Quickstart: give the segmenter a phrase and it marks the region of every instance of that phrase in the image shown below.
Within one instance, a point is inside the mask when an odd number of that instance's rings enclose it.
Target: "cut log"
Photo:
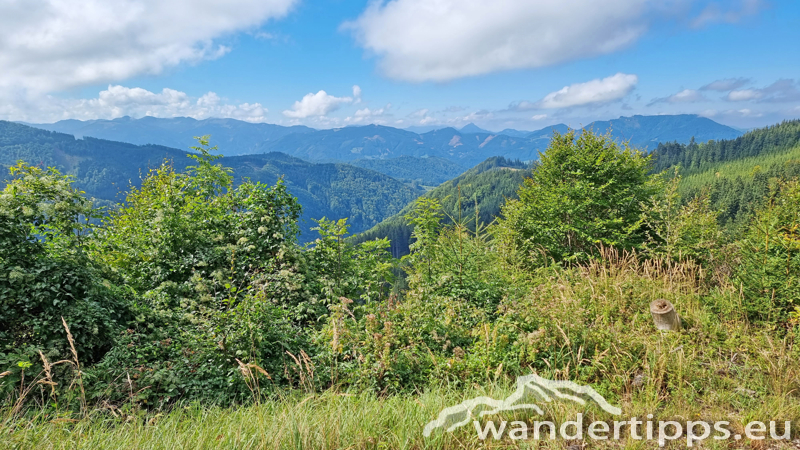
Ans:
[[[681,321],[672,304],[668,300],[662,299],[657,299],[650,304],[650,311],[657,329],[662,330],[676,331],[681,329]]]

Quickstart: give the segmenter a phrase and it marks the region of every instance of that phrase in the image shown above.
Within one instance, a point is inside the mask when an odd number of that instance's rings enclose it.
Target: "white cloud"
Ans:
[[[99,93],[97,98],[85,99],[65,99],[49,95],[17,94],[9,98],[0,99],[0,118],[42,123],[68,119],[90,120],[95,119],[112,119],[125,116],[139,117],[150,116],[166,118],[173,117],[191,117],[197,119],[216,117],[233,118],[253,122],[262,122],[266,120],[267,109],[258,103],[243,103],[238,105],[226,103],[215,92],[209,92],[198,98],[194,98],[183,92],[167,88],[157,93],[136,87],[132,88],[116,85],[112,85]]]
[[[736,1],[727,1],[723,3],[714,2],[708,5],[692,22],[692,26],[696,28],[715,23],[737,23],[746,17],[757,14],[765,5],[764,0],[740,0]],[[727,11],[721,4],[728,7]]]
[[[493,118],[494,114],[490,111],[486,110],[480,110],[471,113],[467,115],[460,118],[460,122],[468,123],[477,121],[481,121]]]
[[[416,110],[408,115],[409,118],[423,118],[427,116],[429,112],[429,109],[425,108],[424,108]]]
[[[598,105],[612,102],[623,98],[633,90],[638,82],[638,76],[630,74],[619,73],[606,78],[592,80],[588,82],[572,84],[549,94],[534,105],[539,108],[552,109],[588,105]]]
[[[703,101],[708,101],[699,91],[691,89],[685,89],[670,96],[661,98],[657,98],[651,101],[648,105],[649,106],[659,103],[691,103]]]
[[[412,81],[441,81],[511,69],[543,67],[571,60],[614,52],[635,42],[647,30],[651,11],[665,9],[663,4],[649,0],[541,0],[537,1],[499,0],[393,0],[389,1],[373,1],[356,20],[344,24],[343,29],[352,31],[358,43],[368,51],[380,57],[380,66],[385,74],[393,78]]]
[[[744,108],[746,109],[741,109],[734,112],[735,113],[737,113],[743,117],[760,117],[764,115],[762,113],[753,111],[750,109]]]
[[[376,110],[371,110],[367,107],[356,111],[353,115],[358,118],[363,117],[370,117],[383,115],[385,109],[381,108]]]
[[[344,123],[351,124],[368,124],[366,123],[383,124],[388,123],[387,118],[391,117],[389,111],[392,107],[391,102],[382,108],[374,109],[367,107],[358,110],[351,116],[349,116],[344,119]]]
[[[283,111],[284,115],[291,118],[300,119],[311,117],[315,117],[326,116],[327,114],[336,110],[343,104],[352,103],[353,97],[337,97],[327,94],[323,89],[316,93],[310,93],[304,96],[300,101],[296,101],[290,110]],[[354,86],[354,93],[355,93],[358,86]],[[360,87],[357,92],[360,94]]]
[[[230,50],[214,40],[240,30],[256,27],[270,19],[284,16],[298,0],[5,0],[0,3],[0,54],[0,88],[40,92],[52,92],[69,88],[119,80],[142,74],[158,74],[166,68],[182,63],[217,58]]]
[[[445,108],[439,111],[441,113],[456,113],[464,111],[468,109],[468,108],[464,106],[460,106],[454,105]]]
[[[800,101],[800,88],[794,80],[786,79],[781,79],[766,87],[759,89],[750,89],[736,90],[729,92],[726,99],[730,101],[749,101],[754,100],[775,103]]]
[[[701,87],[700,90],[709,90],[713,91],[726,92],[740,88],[745,85],[751,82],[751,80],[747,78],[731,78],[725,79],[716,80],[708,84]]]
[[[707,109],[703,111],[698,114],[703,117],[712,118],[718,115],[719,113],[720,112],[714,109]]]
[[[759,99],[764,95],[758,90],[754,89],[745,89],[743,90],[736,90],[729,92],[726,98],[730,101],[745,101]]]
[[[518,102],[511,103],[508,108],[509,111],[525,111],[535,109],[538,107],[535,103],[523,100]]]
[[[354,103],[356,103],[356,104],[361,102],[361,96],[362,92],[361,88],[357,85],[354,85],[352,89],[353,93]]]
[[[532,120],[537,121],[542,120],[547,118],[549,116],[546,114],[538,114],[531,117]]]

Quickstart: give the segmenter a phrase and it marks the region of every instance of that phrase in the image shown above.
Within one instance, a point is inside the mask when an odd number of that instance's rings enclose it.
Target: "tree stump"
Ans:
[[[676,331],[681,329],[681,321],[672,304],[667,299],[657,299],[650,304],[650,311],[657,329],[661,330]]]

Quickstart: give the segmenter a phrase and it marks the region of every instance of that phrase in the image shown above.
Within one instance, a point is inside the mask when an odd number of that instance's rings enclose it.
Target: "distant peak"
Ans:
[[[491,133],[490,131],[483,129],[479,127],[473,123],[470,123],[460,128],[459,132],[460,131],[463,133]]]

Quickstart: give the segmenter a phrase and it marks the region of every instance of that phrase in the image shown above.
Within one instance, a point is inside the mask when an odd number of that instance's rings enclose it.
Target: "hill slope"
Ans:
[[[436,186],[461,174],[467,169],[463,165],[439,157],[419,158],[404,156],[398,158],[386,159],[363,159],[353,161],[349,164],[383,173],[404,182],[416,182],[425,186]]]
[[[477,204],[478,219],[482,224],[487,224],[494,220],[506,198],[516,198],[516,193],[523,179],[530,174],[530,165],[519,161],[513,161],[500,157],[492,157],[458,177],[448,181],[424,194],[424,197],[439,199],[445,214],[444,223],[451,223],[460,216],[472,230],[474,227]],[[405,217],[412,210],[413,204],[409,204],[401,211],[367,231],[349,238],[352,242],[357,243],[378,238],[389,238],[391,242],[391,251],[396,258],[409,253],[409,246],[413,229],[408,223]],[[459,187],[461,208],[459,212]]]
[[[693,138],[698,142],[705,142],[709,140],[734,139],[742,135],[742,131],[717,123],[710,119],[694,115],[678,115],[648,116],[637,115],[630,117],[621,117],[617,119],[606,121],[596,121],[584,127],[601,133],[611,130],[611,134],[619,141],[628,141],[634,147],[651,151],[661,142],[672,142],[687,143]]]
[[[221,160],[225,166],[233,168],[237,180],[247,177],[253,180],[271,184],[284,177],[290,192],[297,197],[304,209],[301,225],[303,241],[316,236],[310,229],[316,224],[310,219],[348,217],[354,232],[365,230],[396,213],[423,192],[378,172],[344,164],[314,164],[279,153],[228,157]],[[188,152],[167,147],[150,145],[141,146],[92,138],[76,139],[70,135],[42,130],[14,123],[0,121],[0,165],[3,171],[0,181],[7,175],[7,167],[21,160],[34,164],[56,167],[63,172],[75,176],[77,185],[90,195],[99,199],[105,204],[124,200],[123,193],[130,185],[139,186],[148,169],[159,166],[165,159],[171,161],[178,171],[193,163],[186,155]]]
[[[745,224],[752,214],[770,195],[770,191],[777,181],[800,177],[800,120],[795,120],[751,131],[736,139],[686,145],[675,143],[661,144],[654,153],[654,171],[660,172],[678,166],[682,177],[680,190],[684,198],[691,198],[699,194],[707,194],[714,208],[720,212],[720,223],[735,231]]]

